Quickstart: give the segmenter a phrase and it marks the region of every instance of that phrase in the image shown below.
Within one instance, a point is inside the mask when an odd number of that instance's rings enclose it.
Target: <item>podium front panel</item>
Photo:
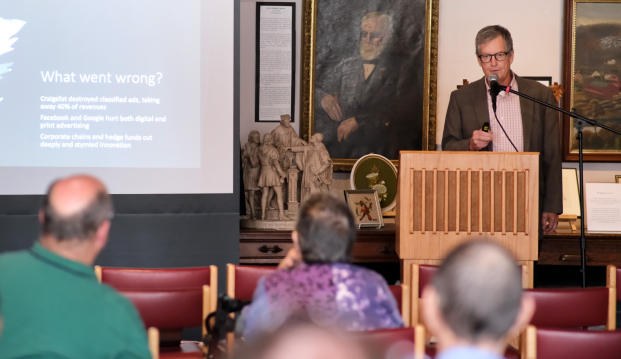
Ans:
[[[468,240],[485,239],[496,241],[511,252],[517,260],[530,261],[537,260],[538,247],[539,153],[469,152],[418,152],[402,151],[400,155],[397,211],[396,215],[397,231],[397,251],[401,259],[441,260],[456,246]]]

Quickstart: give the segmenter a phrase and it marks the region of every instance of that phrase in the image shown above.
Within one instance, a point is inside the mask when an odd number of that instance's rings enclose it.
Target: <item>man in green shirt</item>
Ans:
[[[41,238],[29,250],[0,254],[0,313],[3,319],[3,329],[0,338],[0,359],[11,358],[69,358],[84,359],[107,358],[152,358],[148,349],[145,329],[137,312],[129,300],[123,297],[110,287],[98,283],[92,267],[97,256],[106,244],[113,212],[111,199],[104,185],[95,178],[87,176],[76,176],[60,180],[52,184],[45,198],[39,214],[42,230]]]

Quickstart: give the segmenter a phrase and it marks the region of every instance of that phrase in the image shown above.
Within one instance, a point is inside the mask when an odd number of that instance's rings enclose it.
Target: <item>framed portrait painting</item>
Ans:
[[[301,135],[306,139],[316,133],[322,133],[326,147],[337,171],[349,171],[358,158],[371,153],[382,155],[396,163],[400,150],[435,150],[435,113],[436,103],[438,10],[439,0],[305,0],[303,7],[303,27]]]
[[[564,99],[564,108],[569,111],[573,108],[581,115],[621,131],[621,94],[620,90],[621,68],[621,0],[566,0],[566,10],[564,40],[563,81],[567,89]],[[621,161],[621,137],[602,129],[587,125],[583,131],[584,161]],[[562,129],[563,141],[563,155],[565,161],[578,161],[577,121],[564,114]]]

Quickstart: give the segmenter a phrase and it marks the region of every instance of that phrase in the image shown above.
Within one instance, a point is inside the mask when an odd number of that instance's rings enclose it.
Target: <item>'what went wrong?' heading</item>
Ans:
[[[163,75],[160,71],[153,75],[135,75],[127,74],[121,75],[115,74],[113,79],[113,75],[109,73],[105,74],[90,74],[60,73],[56,71],[51,72],[47,71],[45,73],[41,70],[41,74],[43,82],[68,83],[74,83],[78,82],[85,83],[113,83],[113,80],[116,80],[116,83],[129,84],[146,84],[149,86],[154,86],[161,83]]]

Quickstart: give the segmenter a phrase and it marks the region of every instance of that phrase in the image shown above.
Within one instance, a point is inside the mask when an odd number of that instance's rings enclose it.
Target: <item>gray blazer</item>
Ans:
[[[524,152],[540,152],[539,180],[540,186],[540,198],[539,202],[540,212],[563,213],[562,196],[562,161],[558,123],[558,112],[524,98],[520,97],[520,104],[523,126]],[[473,132],[481,129],[485,122],[490,122],[485,82],[483,78],[452,92],[446,116],[442,141],[442,149],[446,151],[469,151],[469,142]],[[537,82],[516,76],[519,92],[557,106],[552,90]],[[491,151],[492,147],[491,142],[484,150]]]

